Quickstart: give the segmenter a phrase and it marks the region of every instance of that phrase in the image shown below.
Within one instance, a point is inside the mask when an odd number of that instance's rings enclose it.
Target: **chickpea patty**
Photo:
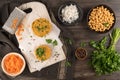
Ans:
[[[103,32],[110,29],[111,28],[113,24],[115,19],[114,18],[113,13],[111,13],[108,9],[103,6],[99,6],[101,7],[97,7],[92,10],[89,17],[89,21],[88,24],[90,28],[98,32]]]
[[[52,52],[50,47],[46,45],[42,45],[40,46],[35,50],[35,54],[37,59],[43,61],[48,59],[49,57],[50,59],[51,53]]]
[[[38,18],[40,19],[36,19],[32,24],[32,29],[35,35],[40,36],[38,37],[42,37],[49,33],[51,30],[52,26],[48,20],[44,18]]]

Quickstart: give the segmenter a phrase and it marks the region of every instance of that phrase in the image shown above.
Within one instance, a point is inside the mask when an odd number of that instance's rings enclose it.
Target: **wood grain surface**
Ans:
[[[71,0],[77,2],[83,10],[84,14],[84,16],[81,22],[78,22],[80,23],[74,26],[63,26],[61,23],[60,25],[64,27],[65,27],[65,29],[69,30],[69,31],[72,35],[75,42],[74,47],[76,48],[80,46],[78,45],[82,42],[86,42],[87,43],[91,40],[99,40],[104,36],[109,34],[109,31],[108,33],[104,33],[102,34],[94,32],[90,30],[89,29],[87,25],[86,18],[87,20],[87,15],[90,9],[95,6],[101,4],[105,4],[112,8],[115,13],[116,17],[116,22],[114,27],[120,27],[120,0]],[[90,59],[90,55],[93,49],[88,45],[85,48],[87,49],[88,55],[87,59],[83,61],[80,61],[76,59],[75,63],[73,64],[74,66],[74,79],[77,80],[120,80],[120,72],[116,72],[110,75],[98,76],[95,75],[95,73],[89,64]],[[54,13],[57,19],[57,13],[58,7],[66,1],[70,1],[68,0],[56,0],[54,3],[54,0],[49,0],[49,3],[47,4],[51,4],[51,8]],[[117,47],[117,50],[120,51],[120,39],[119,41],[116,47]]]

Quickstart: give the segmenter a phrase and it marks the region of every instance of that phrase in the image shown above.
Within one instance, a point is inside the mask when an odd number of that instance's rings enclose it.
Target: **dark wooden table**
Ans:
[[[77,2],[81,7],[83,10],[84,14],[83,18],[81,22],[79,22],[79,24],[72,26],[63,26],[61,23],[60,26],[64,27],[64,29],[68,30],[72,35],[74,42],[74,48],[80,47],[79,46],[80,42],[84,42],[88,43],[91,40],[100,40],[103,36],[108,35],[109,32],[107,33],[102,34],[94,32],[90,30],[89,29],[87,25],[86,20],[89,9],[96,5],[101,4],[105,4],[111,7],[115,13],[116,17],[116,22],[115,27],[120,27],[120,0],[71,0]],[[94,71],[88,63],[89,63],[90,59],[90,55],[93,49],[88,45],[85,48],[87,49],[88,55],[87,59],[83,61],[80,61],[76,59],[74,63],[72,65],[73,71],[73,75],[71,76],[73,76],[72,80],[120,80],[120,72],[116,72],[110,75],[99,76],[95,76],[95,72]],[[57,11],[59,6],[66,1],[70,1],[68,0],[42,0],[47,3],[53,12],[55,17],[56,17],[57,20]],[[31,77],[30,78],[26,78],[26,80],[39,80],[39,78]],[[116,47],[117,47],[117,50],[120,51],[120,41],[119,41]],[[2,5],[2,1],[0,1],[1,3]],[[71,53],[71,54],[75,54],[73,53],[75,52]],[[6,0],[7,3],[8,0]],[[25,79],[20,79],[23,80]]]
[[[81,42],[85,42],[87,43],[91,40],[100,40],[103,36],[108,35],[108,33],[100,34],[89,30],[89,28],[87,26],[86,20],[89,9],[94,6],[100,4],[105,4],[111,7],[115,13],[116,17],[116,22],[115,27],[120,27],[120,0],[72,0],[76,2],[82,7],[84,14],[83,20],[77,25],[73,26],[62,26],[66,28],[64,29],[70,30],[68,31],[72,34],[74,41],[75,39],[75,44],[74,48],[79,47],[79,43]],[[95,76],[95,73],[94,72],[88,63],[90,60],[90,55],[92,50],[90,46],[86,46],[85,48],[86,48],[88,52],[88,56],[86,60],[82,61],[76,60],[74,64],[73,63],[74,67],[74,79],[77,80],[120,80],[120,72],[116,72],[110,75],[102,76]],[[48,0],[50,5],[51,5],[51,8],[55,15],[56,17],[57,13],[56,14],[58,7],[58,6],[66,1],[70,1],[68,0]],[[117,45],[117,50],[120,51],[120,40]]]

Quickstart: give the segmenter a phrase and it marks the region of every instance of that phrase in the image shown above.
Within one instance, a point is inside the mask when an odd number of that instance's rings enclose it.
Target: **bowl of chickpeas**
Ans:
[[[90,10],[87,17],[87,21],[88,27],[92,30],[96,32],[98,32],[102,33],[110,31],[114,26],[116,21],[115,14],[112,9],[108,6],[103,4],[99,5],[98,5],[94,7],[91,9]]]

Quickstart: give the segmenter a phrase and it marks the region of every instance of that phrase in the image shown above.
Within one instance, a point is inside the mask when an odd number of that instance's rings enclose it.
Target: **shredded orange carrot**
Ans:
[[[23,28],[23,24],[20,24],[18,27],[18,29],[16,33],[17,36],[21,36],[21,33],[25,30]]]
[[[22,40],[22,36],[21,38],[20,36],[19,41]]]
[[[22,70],[23,64],[24,64],[22,59],[17,55],[12,54],[8,56],[7,56],[4,61],[4,67],[7,72],[12,74],[16,74],[16,73],[20,72],[21,68]]]
[[[18,18],[16,18],[12,20],[12,23],[11,28],[16,29],[17,24],[18,20]]]

